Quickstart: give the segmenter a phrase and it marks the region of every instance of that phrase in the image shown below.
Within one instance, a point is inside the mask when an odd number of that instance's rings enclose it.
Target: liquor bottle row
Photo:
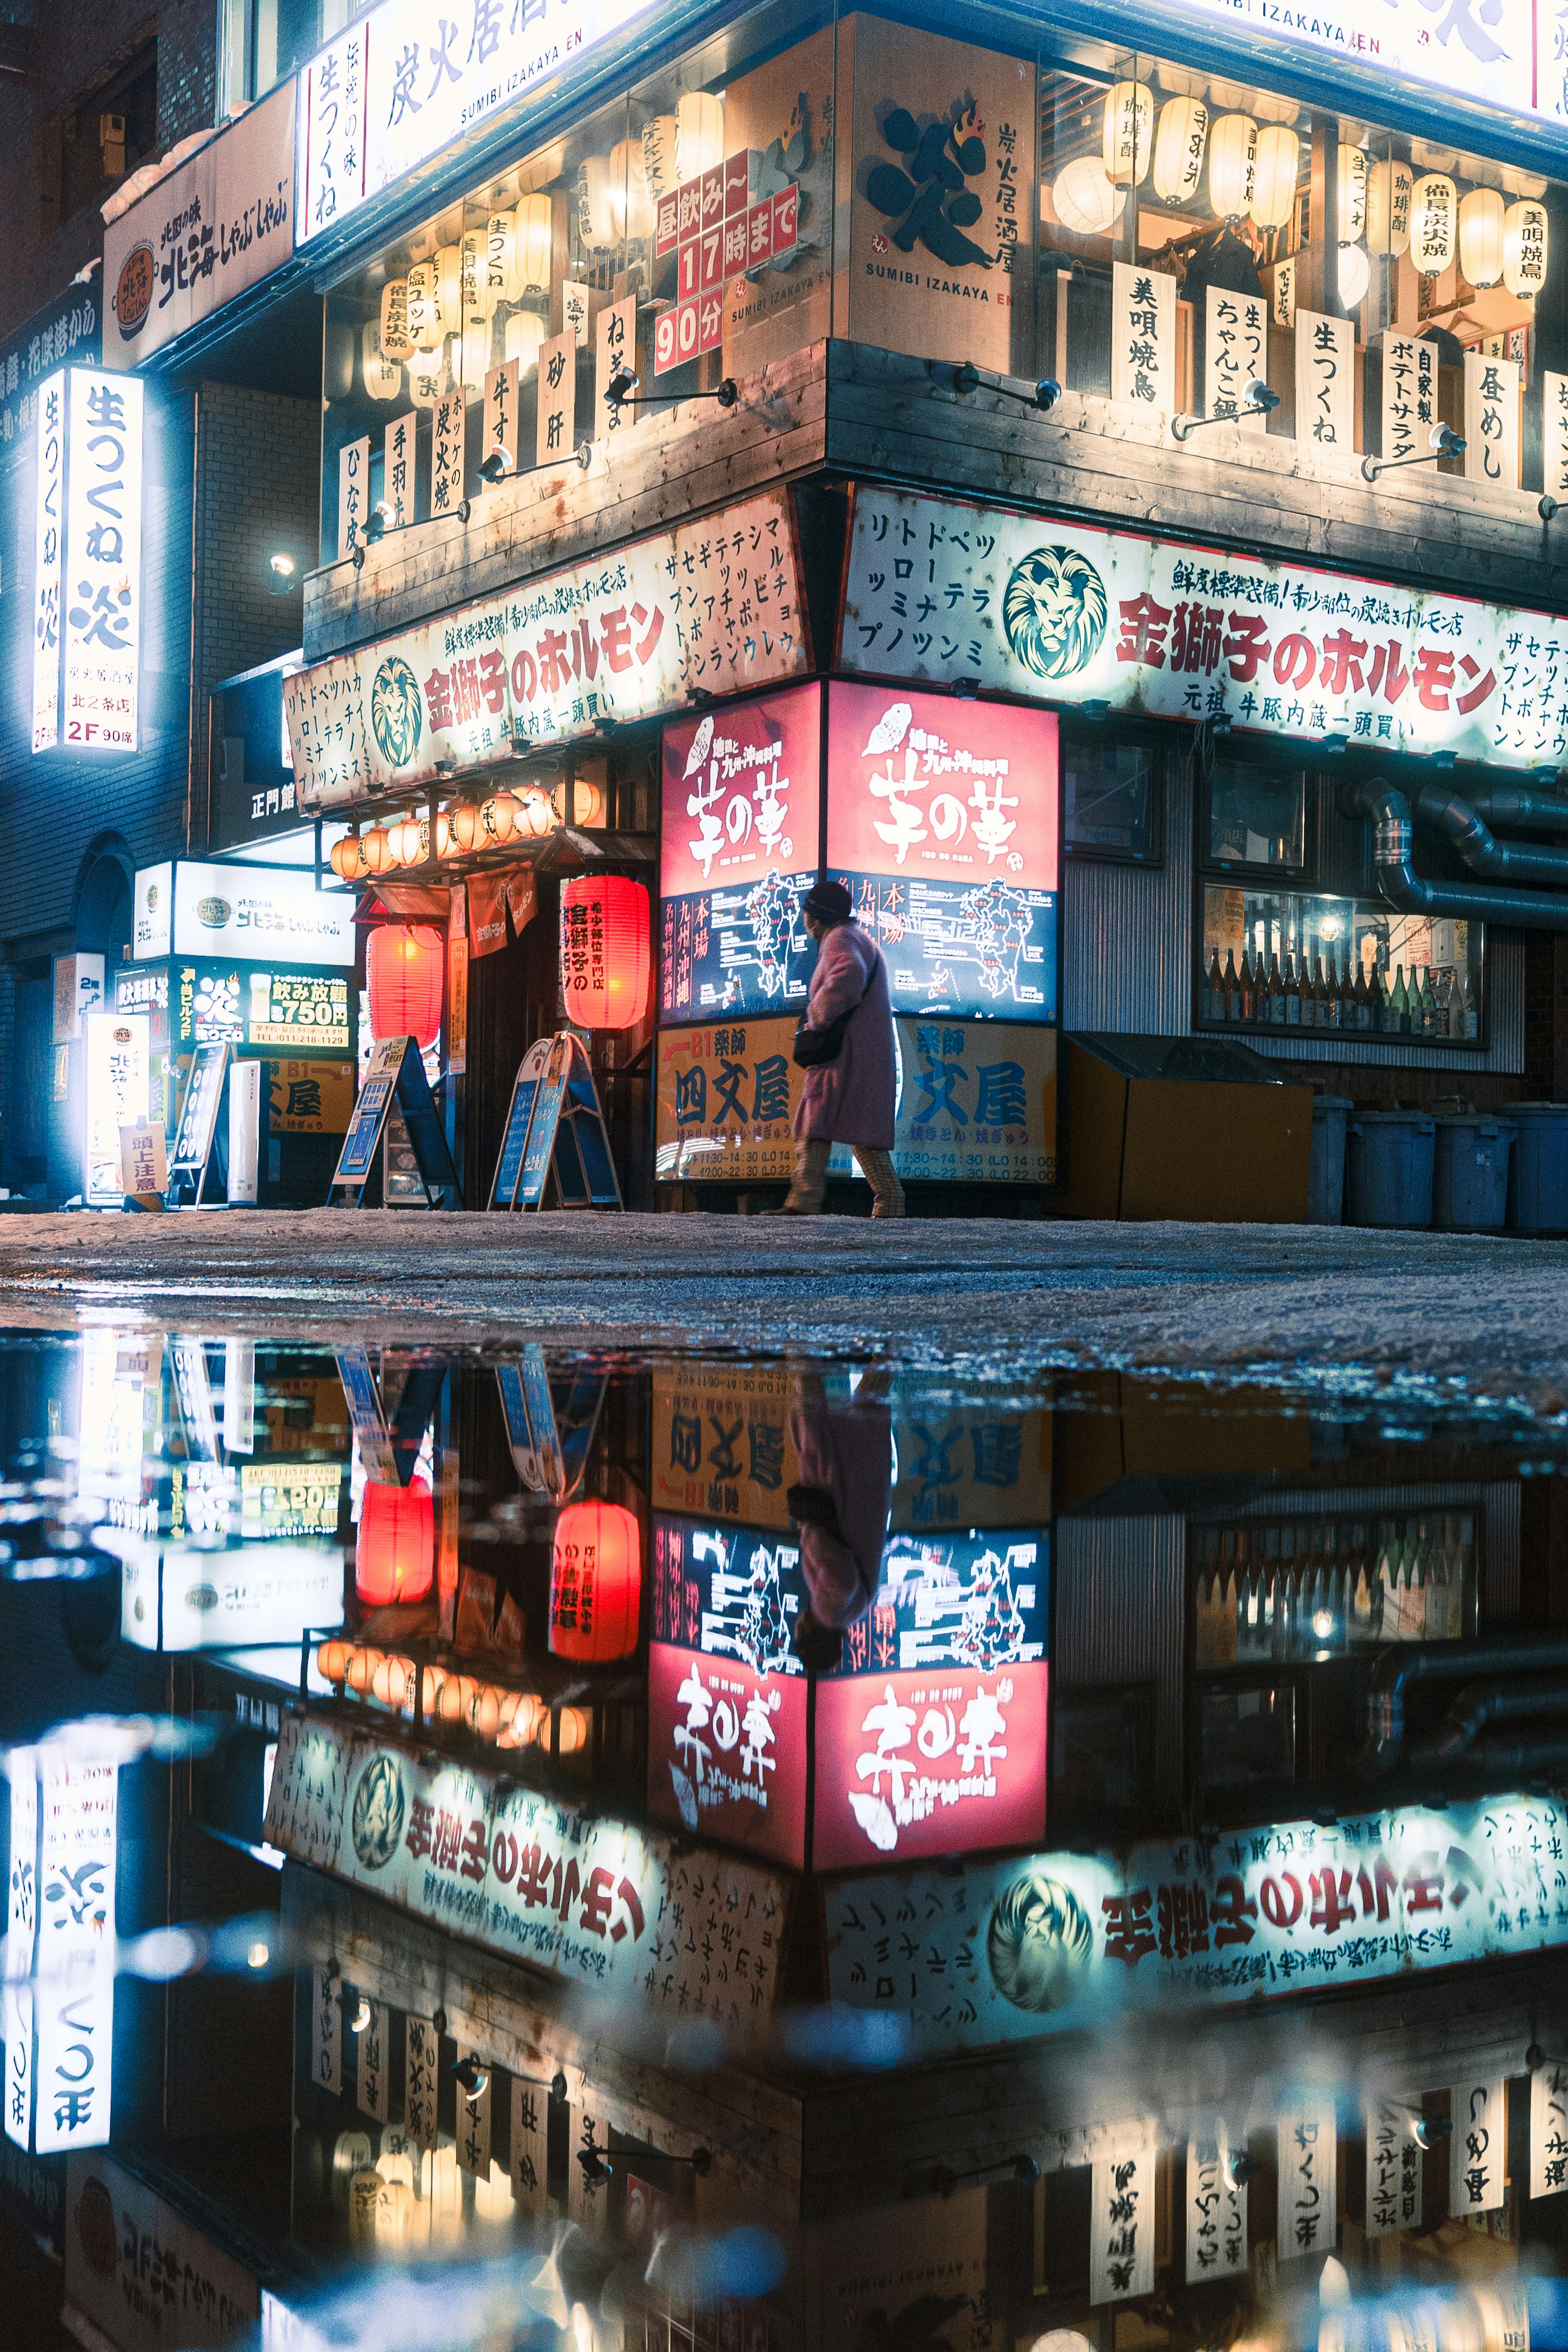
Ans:
[[[1460,1639],[1471,1620],[1476,1563],[1475,1519],[1468,1512],[1411,1518],[1305,1523],[1202,1532],[1196,1588],[1195,1658],[1199,1666],[1217,1666],[1259,1660],[1342,1655],[1353,1649],[1404,1641],[1444,1641]]]
[[[1377,963],[1352,965],[1348,953],[1342,966],[1331,953],[1327,960],[1287,952],[1282,969],[1277,952],[1266,963],[1261,950],[1252,957],[1244,946],[1238,971],[1233,948],[1222,971],[1217,946],[1213,949],[1202,992],[1202,1018],[1207,1023],[1285,1029],[1306,1028],[1474,1041],[1479,1035],[1479,1008],[1462,969],[1448,972],[1428,966],[1420,977],[1413,963],[1407,979],[1403,963],[1395,966],[1392,982]]]

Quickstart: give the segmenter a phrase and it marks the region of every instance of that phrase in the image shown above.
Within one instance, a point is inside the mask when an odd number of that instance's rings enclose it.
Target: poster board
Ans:
[[[382,1138],[394,1104],[401,1117],[417,1164],[427,1207],[461,1206],[458,1178],[417,1045],[411,1036],[379,1041],[374,1046],[329,1192],[328,1204],[363,1206],[380,1169]]]
[[[622,1209],[623,1203],[591,1065],[580,1040],[568,1030],[552,1038],[531,1108],[513,1207],[541,1209],[553,1181],[557,1206]]]
[[[174,1150],[168,1165],[168,1202],[171,1208],[184,1205],[187,1191],[191,1205],[201,1203],[219,1129],[219,1121],[233,1051],[232,1040],[196,1046],[191,1060],[180,1104]],[[221,1181],[225,1171],[221,1166],[217,1172]]]
[[[553,1042],[547,1036],[537,1041],[527,1050],[516,1075],[488,1204],[489,1210],[513,1208],[533,1108]]]

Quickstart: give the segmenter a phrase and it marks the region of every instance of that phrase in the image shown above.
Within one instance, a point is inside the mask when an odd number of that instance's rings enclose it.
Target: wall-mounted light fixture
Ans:
[[[468,2103],[473,2105],[482,2097],[489,2081],[489,2071],[476,2055],[470,2053],[458,2061],[450,2070]]]
[[[717,387],[710,390],[631,397],[640,390],[640,377],[623,364],[611,377],[604,396],[607,404],[616,413],[624,406],[638,407],[654,404],[678,404],[686,401],[709,398],[714,399],[726,410],[736,407],[740,398],[738,387],[732,378],[725,377]]]
[[[706,2178],[711,2170],[713,2160],[712,2151],[705,2146],[698,2146],[687,2156],[668,2152],[642,2149],[627,2152],[627,2159],[640,2168],[653,2163],[670,2164],[689,2168],[698,2178]],[[604,2151],[591,2147],[577,2151],[577,2159],[587,2186],[595,2188],[604,2185],[614,2174],[616,2167]]]
[[[396,509],[392,503],[384,499],[375,501],[366,520],[364,536],[367,541],[375,541],[383,538],[387,530],[396,527]]]
[[[1062,398],[1062,385],[1054,379],[1041,379],[1027,386],[1023,386],[993,371],[983,371],[973,362],[966,361],[954,367],[952,373],[952,389],[962,395],[984,388],[1048,414]]]
[[[284,551],[273,552],[269,559],[269,569],[271,575],[270,593],[275,597],[291,593],[296,582],[298,568],[294,558]]]
[[[1430,457],[1455,457],[1463,454],[1467,446],[1466,440],[1447,425],[1440,423],[1431,428],[1427,450],[1399,458],[1384,459],[1363,457],[1361,468],[1363,478],[1370,483],[1375,482],[1382,473],[1412,464],[1427,462]]]
[[[1182,443],[1199,428],[1219,423],[1236,424],[1246,416],[1269,414],[1279,405],[1279,394],[1260,379],[1253,379],[1247,385],[1237,408],[1215,413],[1205,417],[1183,413],[1173,417],[1171,427],[1173,438]]]
[[[1037,2160],[1026,2154],[1019,2153],[1010,2156],[1001,2157],[963,2171],[957,2171],[940,2164],[931,2167],[928,2178],[929,2192],[945,2200],[951,2197],[962,2183],[985,2179],[999,2172],[1005,2172],[1014,2180],[1025,2183],[1036,2181],[1040,2178],[1040,2168]]]

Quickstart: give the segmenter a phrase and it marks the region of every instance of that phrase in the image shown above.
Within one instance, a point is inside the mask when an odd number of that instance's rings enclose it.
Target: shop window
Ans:
[[[1485,927],[1477,920],[1401,914],[1384,902],[1213,882],[1202,884],[1202,940],[1195,1016],[1199,1027],[1269,1031],[1279,1035],[1313,1030],[1384,1038],[1392,1043],[1477,1048],[1486,1043],[1484,971]]]
[[[1468,1507],[1323,1517],[1307,1517],[1196,1530],[1194,1551],[1194,1659],[1199,1669],[1252,1665],[1261,1661],[1322,1661],[1397,1643],[1456,1641],[1474,1633],[1477,1619],[1479,1512]]]
[[[1100,733],[1085,740],[1064,740],[1061,755],[1066,847],[1071,856],[1159,864],[1163,855],[1163,783],[1161,753],[1151,744],[1110,740]]]
[[[1234,756],[1218,756],[1214,761],[1206,789],[1207,825],[1203,862],[1212,865],[1300,870],[1304,863],[1306,827],[1306,772]]]
[[[1296,1773],[1296,1693],[1290,1683],[1271,1683],[1198,1693],[1201,1780],[1206,1792],[1220,1792],[1293,1780]]]
[[[1149,1685],[1063,1692],[1053,1698],[1052,1811],[1086,1815],[1145,1811],[1153,1800],[1154,1695]]]

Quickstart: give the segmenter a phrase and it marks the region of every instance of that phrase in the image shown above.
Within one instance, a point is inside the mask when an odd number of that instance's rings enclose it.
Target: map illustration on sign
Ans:
[[[919,878],[907,882],[841,870],[836,876],[850,891],[858,920],[883,947],[894,1011],[1054,1022],[1056,1017],[1057,904],[1054,894],[996,878],[973,887]]]
[[[661,1015],[685,1018],[695,1013],[706,1018],[720,1013],[746,1017],[805,1007],[816,949],[801,917],[801,901],[816,878],[815,869],[795,874],[770,872],[755,884],[662,902]]]

